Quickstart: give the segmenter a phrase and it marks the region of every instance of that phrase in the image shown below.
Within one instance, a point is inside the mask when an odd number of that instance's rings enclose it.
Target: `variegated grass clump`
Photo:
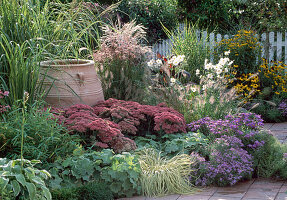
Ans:
[[[139,158],[140,166],[142,171],[141,178],[141,182],[143,193],[144,195],[149,197],[156,196],[163,196],[169,194],[189,194],[193,192],[193,188],[189,182],[188,176],[189,176],[192,170],[191,165],[194,161],[189,155],[185,154],[178,155],[170,159],[167,159],[161,156],[161,153],[156,151],[155,149],[145,149],[139,152]]]

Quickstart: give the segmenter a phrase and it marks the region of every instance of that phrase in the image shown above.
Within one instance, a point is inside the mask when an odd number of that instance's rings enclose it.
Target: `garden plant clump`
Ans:
[[[140,1],[136,0],[82,1],[63,0],[57,1],[1,0],[0,7],[0,199],[11,199],[108,200],[142,195],[152,197],[174,194],[188,194],[196,192],[198,186],[232,186],[241,181],[253,178],[274,178],[283,180],[287,179],[287,145],[279,141],[274,134],[264,128],[264,122],[279,122],[287,120],[287,110],[286,59],[269,61],[267,57],[281,58],[278,52],[268,55],[267,46],[262,40],[264,31],[286,30],[283,12],[287,11],[284,0],[260,2],[254,1],[160,0]],[[58,77],[50,77],[41,70],[39,63],[44,60],[94,59],[95,69],[101,82],[105,100],[90,106],[83,103],[70,105],[66,107],[53,107],[44,102],[49,90],[44,91],[45,84],[40,77],[45,76],[57,82]],[[215,36],[211,33],[229,34],[221,40],[217,34],[214,48],[210,41]],[[155,50],[157,46],[171,46],[168,54]],[[89,80],[80,78],[83,71],[79,70],[80,88],[84,87]],[[170,39],[166,45],[152,45],[165,37]],[[70,79],[65,85],[78,84],[78,80]],[[279,44],[280,34],[275,34],[275,41]],[[185,25],[178,25],[177,21],[185,21]]]

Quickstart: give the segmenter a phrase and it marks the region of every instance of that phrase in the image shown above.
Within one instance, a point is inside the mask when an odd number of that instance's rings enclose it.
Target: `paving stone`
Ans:
[[[276,200],[287,200],[287,195],[284,191],[284,193],[278,193],[278,194],[275,199]]]
[[[124,198],[116,199],[119,200],[144,200],[147,198],[142,196],[138,196],[136,197]]]
[[[269,129],[275,124],[273,123],[264,123],[264,129],[270,130]]]
[[[241,198],[231,197],[213,197],[215,196],[212,197],[208,200],[241,200]]]
[[[194,194],[198,195],[202,195],[211,196],[220,188],[215,187],[211,187],[209,188],[199,188],[199,191]]]
[[[269,200],[274,200],[278,192],[278,190],[272,190],[256,189],[249,189],[245,195],[244,194],[243,199],[252,199]]]
[[[176,194],[178,195],[170,195],[161,197],[157,197],[149,198],[147,196],[146,200],[176,200],[182,195]]]
[[[243,181],[236,184],[232,186],[224,187],[219,187],[217,191],[220,192],[228,190],[231,191],[247,191],[252,184],[254,183],[255,179],[250,180],[244,181]]]
[[[279,192],[287,192],[287,184],[286,183],[280,188]]]
[[[176,200],[209,200],[211,196],[207,195],[199,195],[195,194],[193,195],[182,195]]]
[[[265,191],[268,191],[277,190],[277,192],[279,191],[281,187],[284,183],[283,181],[279,181],[268,179],[259,179],[255,180],[253,184],[250,187],[250,189],[261,189]]]
[[[287,130],[287,122],[283,122],[285,123],[275,123],[270,129],[271,131],[276,130],[285,130],[283,129]]]
[[[213,196],[214,197],[228,197],[237,198],[241,198],[248,192],[245,190],[231,190],[228,188],[224,189],[226,190],[221,191],[217,191]]]

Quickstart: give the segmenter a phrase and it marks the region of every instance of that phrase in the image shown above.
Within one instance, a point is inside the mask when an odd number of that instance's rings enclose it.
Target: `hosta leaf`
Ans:
[[[26,182],[26,188],[27,188],[29,193],[29,197],[31,200],[35,199],[36,193],[36,186],[32,183],[30,183]]]
[[[33,177],[31,180],[35,183],[41,186],[45,186],[45,183],[41,178],[37,177]]]
[[[51,200],[52,198],[51,194],[48,188],[46,187],[41,187],[44,195],[47,200]]]
[[[23,174],[17,174],[18,175],[15,175],[16,179],[20,184],[21,182],[21,184],[24,188],[26,184],[26,182],[25,178]]]
[[[47,179],[48,177],[51,178],[51,174],[47,171],[46,170],[40,170],[41,176],[42,174],[46,176],[44,178]],[[46,177],[47,176],[47,177]]]
[[[14,194],[15,197],[18,196],[21,190],[21,188],[19,184],[16,180],[14,180],[10,183],[12,183]]]
[[[8,183],[9,183],[9,179],[4,177],[0,177],[0,188],[5,188]]]

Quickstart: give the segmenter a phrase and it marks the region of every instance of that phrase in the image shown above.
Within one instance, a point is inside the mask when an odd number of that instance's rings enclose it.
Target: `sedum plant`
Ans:
[[[42,163],[38,160],[32,160],[30,161],[25,159],[9,160],[5,158],[0,158],[0,186],[1,194],[2,198],[7,198],[7,199],[23,197],[26,199],[32,199],[34,200],[41,199],[51,200],[52,198],[49,190],[46,186],[44,180],[48,179],[51,175],[45,170],[40,170],[34,167],[35,164]]]
[[[164,196],[164,195],[177,193],[178,194],[188,194],[192,192],[192,188],[188,181],[188,176],[191,172],[192,159],[189,155],[185,154],[178,155],[170,159],[166,159],[160,155],[162,154],[151,148],[149,149],[145,149],[139,152],[139,161],[142,172],[141,175],[141,182],[143,194],[146,196]]]

